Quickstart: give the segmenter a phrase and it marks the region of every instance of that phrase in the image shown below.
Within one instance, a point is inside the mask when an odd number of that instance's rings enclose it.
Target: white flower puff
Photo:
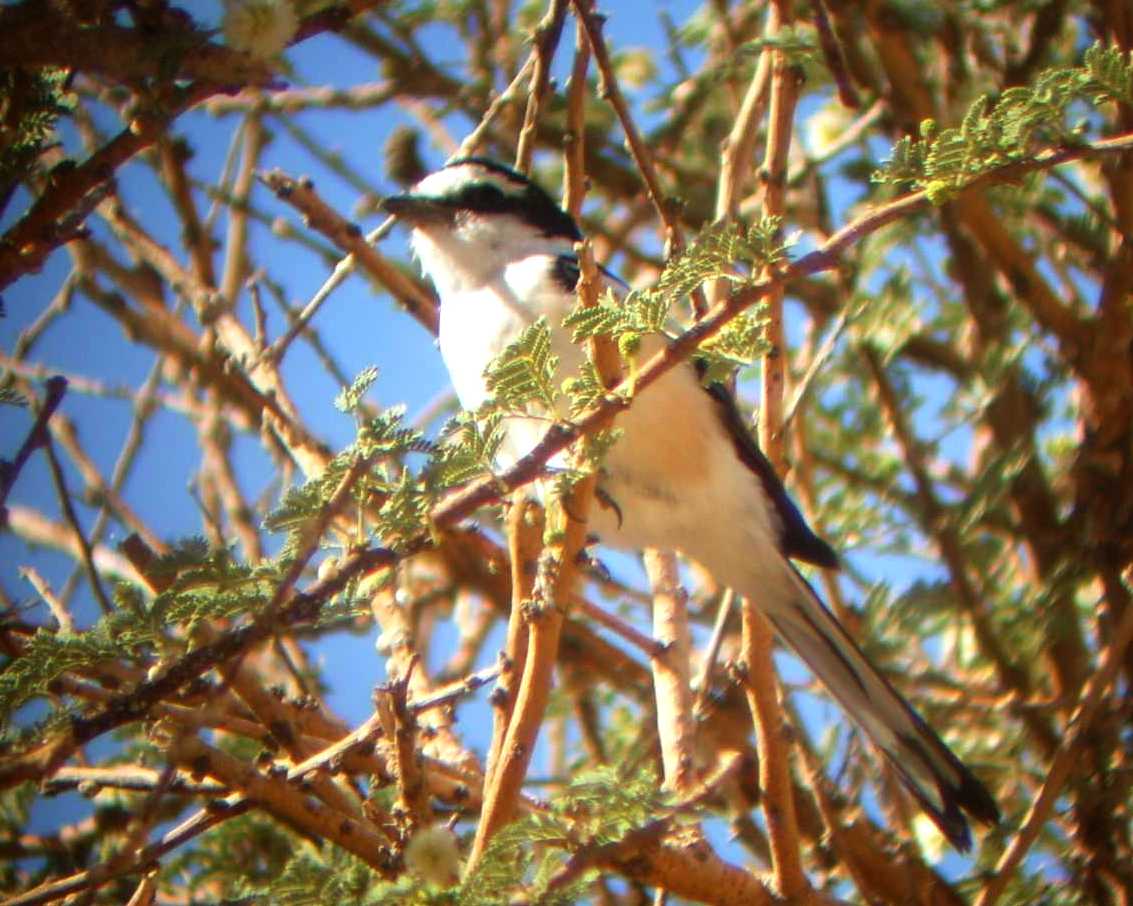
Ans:
[[[429,828],[418,830],[409,841],[404,852],[405,864],[411,873],[429,883],[444,887],[451,886],[459,881],[461,872],[461,860],[456,836],[449,828],[441,825],[436,825]]]
[[[226,43],[234,49],[246,52],[259,59],[267,59],[279,55],[298,31],[299,19],[292,0],[226,0],[223,28]]]

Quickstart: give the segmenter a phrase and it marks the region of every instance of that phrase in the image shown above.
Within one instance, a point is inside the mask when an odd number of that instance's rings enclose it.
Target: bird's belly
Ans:
[[[647,546],[677,548],[697,557],[696,538],[715,534],[714,527],[729,518],[738,518],[737,508],[747,511],[746,519],[764,510],[760,491],[750,475],[736,469],[739,464],[728,438],[690,366],[680,366],[643,391],[616,423],[623,435],[607,456],[600,484],[600,494],[593,509],[595,532],[609,545],[632,548]]]

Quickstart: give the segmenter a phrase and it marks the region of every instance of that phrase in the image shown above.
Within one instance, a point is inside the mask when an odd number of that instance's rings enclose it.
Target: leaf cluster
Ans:
[[[396,885],[384,884],[378,874],[359,858],[336,847],[313,848],[299,843],[299,850],[275,873],[245,887],[242,893],[255,897],[255,902],[280,906],[313,906],[317,904],[346,903],[368,906],[398,902],[412,903],[413,899],[391,899],[392,888],[398,888],[397,895],[410,894],[414,885],[409,881]]]
[[[709,280],[724,280],[739,288],[753,284],[761,271],[782,261],[789,243],[780,237],[780,218],[768,216],[749,226],[733,222],[710,225],[679,255],[669,262],[654,286],[644,290],[631,290],[622,302],[608,289],[595,307],[577,306],[564,320],[563,325],[572,329],[572,340],[576,343],[595,336],[608,336],[616,341],[622,354],[632,359],[644,335],[665,333],[673,306]],[[697,356],[708,364],[708,381],[731,375],[735,367],[749,364],[765,350],[764,321],[759,306],[734,320],[702,346]],[[592,369],[575,379],[567,390],[572,398],[572,411],[580,411],[598,400],[604,390]]]
[[[261,812],[252,811],[219,824],[200,837],[193,847],[180,850],[162,866],[161,879],[172,887],[190,876],[198,890],[214,884],[231,896],[257,896],[276,879],[282,880],[285,868],[291,862],[299,859],[310,845]],[[334,847],[327,847],[319,853],[336,864],[353,857]]]
[[[757,57],[765,50],[772,49],[781,52],[792,65],[813,62],[820,58],[820,51],[813,31],[800,29],[792,24],[780,29],[773,35],[766,35],[743,44],[738,50],[739,54]]]
[[[239,563],[227,549],[211,548],[203,538],[195,537],[181,541],[149,567],[150,578],[167,588],[148,601],[135,586],[121,582],[115,589],[116,610],[102,618],[88,630],[68,633],[41,629],[25,641],[23,653],[0,670],[0,723],[6,723],[15,711],[30,700],[48,693],[57,679],[67,673],[97,672],[101,664],[119,662],[124,658],[146,664],[167,652],[183,650],[188,638],[171,634],[173,628],[183,629],[190,637],[195,625],[212,620],[232,620],[261,610],[269,600],[280,574],[273,563],[252,567]]]
[[[336,847],[315,848],[294,840],[285,864],[277,857],[272,872],[255,871],[237,892],[254,897],[256,902],[295,906],[346,902],[369,906],[411,904],[422,906],[500,906],[521,894],[529,901],[549,906],[574,904],[583,897],[585,878],[550,892],[547,884],[573,852],[621,840],[628,832],[645,826],[670,806],[667,795],[661,792],[654,772],[649,767],[633,774],[622,767],[605,766],[579,775],[545,812],[536,812],[508,825],[494,837],[474,872],[455,887],[445,888],[405,874],[396,881],[384,881],[364,862]],[[186,855],[193,864],[182,866],[224,877],[228,846],[217,848],[216,843],[230,832],[222,830],[253,819],[247,816],[215,830],[203,842],[202,853]],[[282,838],[290,835],[279,829],[263,828],[281,840],[265,840],[262,848],[269,853],[287,853]]]
[[[534,405],[553,412],[558,393],[554,381],[559,359],[552,351],[550,325],[544,316],[529,326],[492,361],[485,371],[486,386],[493,399],[493,406],[496,411],[519,413],[527,411],[530,406]]]
[[[441,439],[435,449],[428,466],[427,474],[430,485],[437,489],[444,489],[465,483],[481,475],[490,473],[497,454],[505,438],[502,412],[487,412],[481,417],[463,410],[447,423],[441,432]]]
[[[366,368],[336,399],[335,406],[344,412],[354,414],[359,420],[355,441],[337,454],[318,476],[288,490],[276,508],[264,518],[264,527],[269,531],[288,533],[279,560],[292,560],[308,542],[308,530],[319,518],[349,472],[362,462],[366,462],[365,474],[352,485],[351,496],[359,508],[375,501],[379,502],[374,533],[386,544],[396,546],[424,531],[430,498],[425,485],[401,464],[405,456],[415,453],[433,453],[435,448],[418,429],[402,425],[406,407],[394,406],[368,416],[362,413],[362,399],[377,378],[377,369]]]
[[[548,884],[570,855],[589,848],[619,841],[630,831],[644,826],[666,810],[670,804],[651,767],[632,773],[623,766],[606,765],[580,774],[552,804],[549,811],[533,813],[505,827],[492,840],[473,874],[464,880],[459,892],[459,902],[471,904],[497,904],[508,901],[508,894],[522,887],[529,900],[550,904],[578,902],[585,884],[585,877],[561,889],[549,892]]]
[[[65,70],[52,68],[36,69],[0,69],[0,149],[0,211],[16,184],[27,175],[52,135],[58,118],[71,113],[72,105],[66,97],[66,86],[70,76]]]
[[[889,162],[872,176],[876,183],[906,185],[925,190],[934,203],[941,204],[976,177],[1002,165],[1032,158],[1039,144],[1072,144],[1079,141],[1084,127],[1069,125],[1067,116],[1073,101],[1086,100],[1098,105],[1108,101],[1130,103],[1133,98],[1133,55],[1096,43],[1087,50],[1081,66],[1052,68],[1041,73],[1031,85],[1009,87],[994,102],[985,94],[973,101],[959,126],[941,130],[933,119],[923,120],[917,141],[906,135],[893,148]]]
[[[5,386],[0,386],[0,405],[5,405],[22,408],[27,407],[27,398],[12,388]]]

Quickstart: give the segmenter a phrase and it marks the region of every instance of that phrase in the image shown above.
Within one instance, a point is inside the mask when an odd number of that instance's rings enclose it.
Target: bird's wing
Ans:
[[[811,530],[748,429],[731,393],[723,384],[715,383],[704,387],[712,400],[720,420],[732,440],[737,456],[758,479],[767,498],[772,504],[779,519],[781,549],[785,555],[824,568],[839,569],[838,557],[831,547]],[[564,254],[556,257],[552,274],[562,287],[571,292],[575,291],[579,277],[579,267],[576,255]],[[603,277],[620,292],[625,292],[630,287],[605,268],[600,268]],[[698,362],[695,366],[702,378],[704,370]]]
[[[731,392],[723,384],[715,383],[705,388],[714,402],[719,417],[732,441],[737,456],[759,480],[766,496],[771,502],[779,518],[781,549],[785,555],[823,568],[839,569],[838,556],[827,542],[815,535],[792,500],[746,425]]]

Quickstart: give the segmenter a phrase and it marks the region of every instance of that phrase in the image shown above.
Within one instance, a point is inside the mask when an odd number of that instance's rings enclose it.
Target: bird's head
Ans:
[[[581,235],[575,221],[539,186],[509,167],[481,158],[465,158],[454,161],[423,179],[405,193],[383,199],[382,208],[411,228],[413,251],[443,296],[447,285],[464,285],[486,279],[507,263],[537,254],[555,255],[570,251]]]

